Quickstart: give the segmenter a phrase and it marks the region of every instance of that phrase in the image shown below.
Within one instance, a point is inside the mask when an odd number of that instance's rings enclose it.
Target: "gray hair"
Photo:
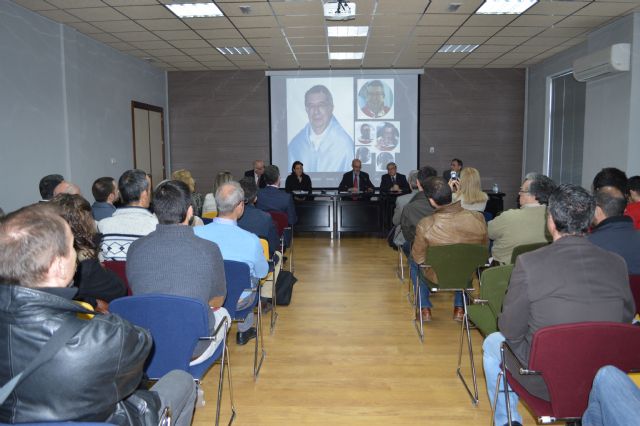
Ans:
[[[539,173],[530,172],[525,176],[525,180],[530,180],[529,192],[540,204],[547,205],[549,198],[550,194],[554,191],[557,186],[553,180],[547,176]]]
[[[215,194],[215,199],[218,212],[222,215],[231,213],[240,203],[244,203],[244,192],[238,182],[234,181],[230,181],[219,186]]]
[[[418,189],[417,183],[418,177],[418,170],[413,170],[409,173],[409,177],[408,180],[411,188],[414,189]]]

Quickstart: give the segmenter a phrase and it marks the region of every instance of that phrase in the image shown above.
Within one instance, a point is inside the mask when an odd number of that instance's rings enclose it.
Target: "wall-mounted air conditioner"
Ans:
[[[573,73],[576,80],[583,82],[612,73],[618,72],[629,71],[630,67],[630,43],[619,43],[577,59],[573,63]]]

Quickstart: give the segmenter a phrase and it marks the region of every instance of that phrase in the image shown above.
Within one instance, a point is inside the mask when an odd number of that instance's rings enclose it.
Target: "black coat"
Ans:
[[[304,191],[311,192],[312,190],[312,184],[311,180],[309,176],[305,174],[302,175],[302,180],[300,181],[298,180],[296,175],[292,173],[286,179],[285,184],[285,188],[286,192],[300,191]]]
[[[259,185],[258,183],[259,188],[263,188],[266,187],[266,183],[265,179],[264,174],[260,176],[259,181]],[[247,170],[249,171],[245,171],[244,176],[246,177],[250,177],[255,180],[255,174],[254,170]]]
[[[397,172],[395,176],[396,180],[396,184],[399,186],[402,193],[410,193],[411,189],[405,175],[398,173]],[[380,192],[389,192],[391,188],[394,184],[390,175],[385,173],[382,177],[380,187]]]
[[[339,191],[347,191],[351,188],[353,188],[354,173],[351,171],[344,174],[339,186]],[[359,176],[359,191],[364,192],[369,189],[373,189],[374,186],[366,172],[360,171]]]

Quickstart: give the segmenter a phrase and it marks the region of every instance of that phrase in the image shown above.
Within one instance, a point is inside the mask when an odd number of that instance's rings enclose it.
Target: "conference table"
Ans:
[[[315,190],[309,193],[305,192],[297,192],[293,193],[298,220],[294,228],[295,232],[328,232],[332,238],[340,239],[341,233],[370,233],[385,237],[393,226],[392,219],[396,199],[400,194],[373,192],[356,193],[340,192],[333,188]],[[486,210],[494,216],[503,210],[503,201],[504,193],[494,193],[487,191],[490,197]]]

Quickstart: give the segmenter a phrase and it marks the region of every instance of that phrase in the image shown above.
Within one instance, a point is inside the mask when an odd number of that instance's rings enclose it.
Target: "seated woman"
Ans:
[[[202,193],[196,192],[196,183],[190,171],[185,169],[181,169],[173,172],[171,176],[171,180],[176,180],[184,182],[189,188],[191,192],[192,204],[194,211],[195,216],[201,217],[203,208],[204,196]]]
[[[207,213],[217,212],[217,208],[215,200],[214,195],[219,187],[223,184],[233,180],[232,174],[228,171],[223,171],[218,173],[216,177],[213,185],[212,192],[205,195],[203,207],[202,209],[203,215],[205,218]]]
[[[58,207],[59,215],[70,225],[74,239],[74,248],[77,254],[78,265],[73,280],[73,285],[79,289],[75,299],[87,302],[100,311],[105,311],[106,307],[101,301],[108,303],[117,298],[127,296],[127,289],[124,283],[114,272],[102,267],[98,259],[100,235],[97,231],[89,202],[79,195],[60,194],[52,199],[51,203]]]
[[[461,201],[461,205],[464,209],[481,212],[485,210],[488,197],[486,193],[481,190],[481,182],[479,173],[477,169],[470,167],[466,167],[461,171],[459,180],[452,179],[448,182],[454,191],[453,198],[453,202]]]
[[[301,191],[312,192],[312,183],[310,177],[304,173],[303,163],[299,161],[295,161],[292,166],[292,172],[287,178],[285,184],[285,188],[286,192],[290,193],[294,191]]]

